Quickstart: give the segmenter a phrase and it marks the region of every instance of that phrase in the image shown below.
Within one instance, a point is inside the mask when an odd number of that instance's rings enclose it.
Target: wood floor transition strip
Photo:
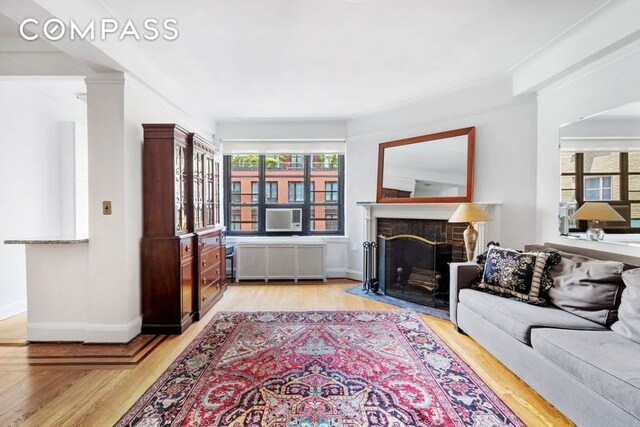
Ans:
[[[167,335],[140,336],[127,345],[107,345],[101,344],[97,345],[73,344],[33,344],[10,351],[4,348],[0,355],[0,367],[39,366],[43,367],[66,366],[84,366],[88,367],[103,366],[111,366],[132,367],[139,364],[161,344],[167,339]]]

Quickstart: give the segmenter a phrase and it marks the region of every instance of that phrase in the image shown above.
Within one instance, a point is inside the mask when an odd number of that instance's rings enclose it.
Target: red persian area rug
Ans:
[[[119,421],[118,426],[266,426],[270,427],[457,426],[523,426],[523,424],[462,360],[433,333],[417,314],[407,311],[332,311],[324,312],[223,312],[216,315],[199,335],[157,381]]]

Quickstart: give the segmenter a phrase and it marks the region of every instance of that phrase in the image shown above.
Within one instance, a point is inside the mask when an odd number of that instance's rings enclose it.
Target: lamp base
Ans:
[[[468,223],[467,227],[463,233],[463,237],[465,245],[467,260],[470,262],[474,261],[474,255],[476,247],[477,241],[478,232],[473,227],[472,223]]]
[[[590,227],[586,231],[586,239],[593,241],[599,241],[603,240],[605,233],[603,229],[601,228],[599,220],[592,221]]]

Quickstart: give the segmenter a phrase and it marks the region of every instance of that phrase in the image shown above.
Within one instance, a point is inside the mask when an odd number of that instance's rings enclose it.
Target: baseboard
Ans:
[[[84,331],[85,323],[60,322],[52,323],[35,323],[27,322],[27,340],[30,342],[56,342],[61,341],[82,342],[84,337]]]
[[[326,272],[327,278],[343,278],[347,277],[346,274],[347,269],[341,268],[327,268]]]
[[[362,272],[360,271],[348,269],[346,269],[345,272],[345,277],[353,280],[362,281]]]
[[[127,343],[140,334],[143,317],[139,316],[126,324],[96,324],[63,322],[53,323],[27,323],[27,339],[31,342],[50,342],[63,341],[93,343]]]
[[[87,324],[84,333],[84,343],[127,343],[140,334],[142,325],[142,316],[139,316],[126,324]]]
[[[27,299],[23,300],[17,301],[16,302],[0,306],[0,321],[17,315],[23,313],[27,311]]]

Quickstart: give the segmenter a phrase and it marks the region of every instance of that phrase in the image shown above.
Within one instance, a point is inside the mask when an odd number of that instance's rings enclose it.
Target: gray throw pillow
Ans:
[[[580,255],[563,252],[560,252],[562,259],[559,263],[551,268],[550,273],[555,285],[548,292],[549,300],[552,304],[568,312],[600,324],[609,325],[618,320],[618,308],[623,290],[622,275],[624,264],[619,262],[598,260]]]
[[[624,336],[629,339],[634,341],[640,343],[640,268],[625,271],[622,276],[624,282],[626,287],[622,294],[622,300],[619,309],[619,316],[620,320],[612,325],[611,329],[619,334]]]

